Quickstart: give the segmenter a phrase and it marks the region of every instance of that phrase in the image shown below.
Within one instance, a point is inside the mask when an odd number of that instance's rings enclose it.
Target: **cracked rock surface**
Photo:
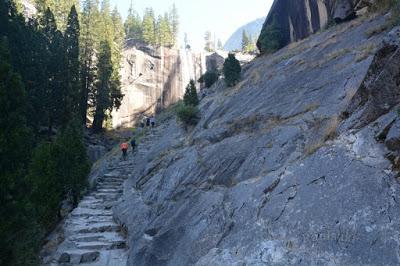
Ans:
[[[369,20],[356,20],[336,26],[283,49],[275,54],[258,58],[244,67],[242,82],[233,88],[226,89],[221,80],[200,104],[202,118],[196,127],[186,132],[173,118],[163,123],[143,139],[133,160],[135,166],[124,186],[123,199],[114,209],[116,216],[127,227],[129,248],[127,265],[400,265],[400,193],[395,164],[397,154],[387,148],[385,142],[397,144],[397,111],[400,100],[397,93],[399,89],[399,47],[381,44],[385,32],[368,37],[364,32],[385,22],[384,16]]]

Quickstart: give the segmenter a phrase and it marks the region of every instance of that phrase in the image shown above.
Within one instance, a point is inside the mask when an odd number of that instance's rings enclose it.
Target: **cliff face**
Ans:
[[[354,18],[357,11],[366,5],[365,0],[280,0],[275,0],[261,31],[261,35],[273,21],[275,19],[281,32],[283,44],[285,45],[291,42],[303,39],[311,34],[316,32],[323,28],[331,21],[342,22]],[[257,45],[262,52],[262,48],[259,41]]]
[[[153,113],[174,103],[180,99],[184,95],[185,88],[191,79],[198,80],[205,70],[205,55],[192,53],[190,50],[180,50],[164,48],[155,49],[134,41],[128,41],[123,53],[122,72],[121,70],[122,93],[125,94],[121,107],[112,113],[113,119],[113,127],[128,127],[133,126],[137,118],[144,113],[148,114]]]
[[[400,229],[400,187],[397,180],[399,160],[398,149],[400,141],[398,110],[400,102],[400,47],[399,30],[387,37],[393,39],[382,44],[382,39],[388,33],[380,33],[367,37],[367,32],[384,24],[384,16],[369,20],[358,19],[332,27],[305,40],[288,46],[274,54],[258,58],[243,67],[242,81],[233,88],[225,88],[222,81],[218,82],[200,104],[201,120],[195,128],[187,132],[180,127],[174,119],[162,123],[139,143],[139,150],[130,163],[134,168],[124,186],[123,198],[114,209],[115,216],[127,227],[130,247],[128,265],[396,265],[400,263],[398,254]]]

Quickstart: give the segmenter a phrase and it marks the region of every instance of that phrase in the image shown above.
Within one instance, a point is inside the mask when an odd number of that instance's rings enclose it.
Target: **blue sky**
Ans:
[[[203,38],[205,31],[209,30],[215,34],[224,43],[236,29],[243,25],[256,19],[267,15],[273,0],[133,0],[135,10],[141,15],[146,7],[153,7],[157,14],[162,14],[166,11],[175,3],[179,12],[181,25],[180,30],[181,40],[183,40],[183,34],[187,31],[190,42],[195,49],[199,49],[203,47]],[[112,4],[117,6],[122,15],[126,17],[130,4],[131,0],[111,0]]]

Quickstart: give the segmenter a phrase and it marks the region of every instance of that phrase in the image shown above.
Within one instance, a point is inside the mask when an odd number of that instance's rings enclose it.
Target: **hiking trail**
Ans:
[[[141,156],[147,152],[150,144],[159,136],[156,129],[147,131],[142,138],[133,155],[130,148],[126,161],[123,161],[120,152],[107,158],[108,165],[103,174],[99,175],[92,190],[82,198],[78,205],[64,220],[59,226],[44,248],[43,263],[46,265],[70,265],[115,266],[126,265],[128,248],[126,238],[127,232],[119,222],[115,220],[112,209],[122,197],[124,180],[125,182],[134,170],[134,157]]]

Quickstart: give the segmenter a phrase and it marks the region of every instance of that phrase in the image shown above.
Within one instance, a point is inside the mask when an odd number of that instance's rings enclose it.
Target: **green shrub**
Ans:
[[[240,62],[236,59],[234,54],[230,53],[224,63],[223,70],[223,71],[225,78],[225,82],[228,87],[232,87],[236,85],[240,79],[241,69]]]
[[[260,36],[258,42],[258,47],[261,53],[263,54],[267,54],[272,53],[278,50],[284,46],[284,43],[282,35],[281,30],[277,22],[276,17],[274,17],[269,25],[264,26],[260,34]]]
[[[178,119],[182,122],[187,126],[192,125],[192,126],[197,124],[200,118],[199,115],[199,111],[197,107],[196,106],[188,105],[181,105],[177,110],[177,115]]]
[[[206,88],[210,88],[217,80],[218,82],[219,77],[219,73],[215,71],[208,71],[204,74],[203,74],[199,80],[199,82],[204,83]]]
[[[191,80],[186,89],[183,100],[185,105],[190,105],[197,106],[199,103],[196,87],[194,80]]]
[[[30,199],[37,212],[38,223],[46,230],[50,230],[58,220],[58,215],[61,201],[70,195],[76,205],[87,183],[87,177],[90,169],[84,145],[81,131],[77,125],[70,125],[58,136],[55,142],[43,144],[35,149],[29,171],[28,180],[31,190]]]

